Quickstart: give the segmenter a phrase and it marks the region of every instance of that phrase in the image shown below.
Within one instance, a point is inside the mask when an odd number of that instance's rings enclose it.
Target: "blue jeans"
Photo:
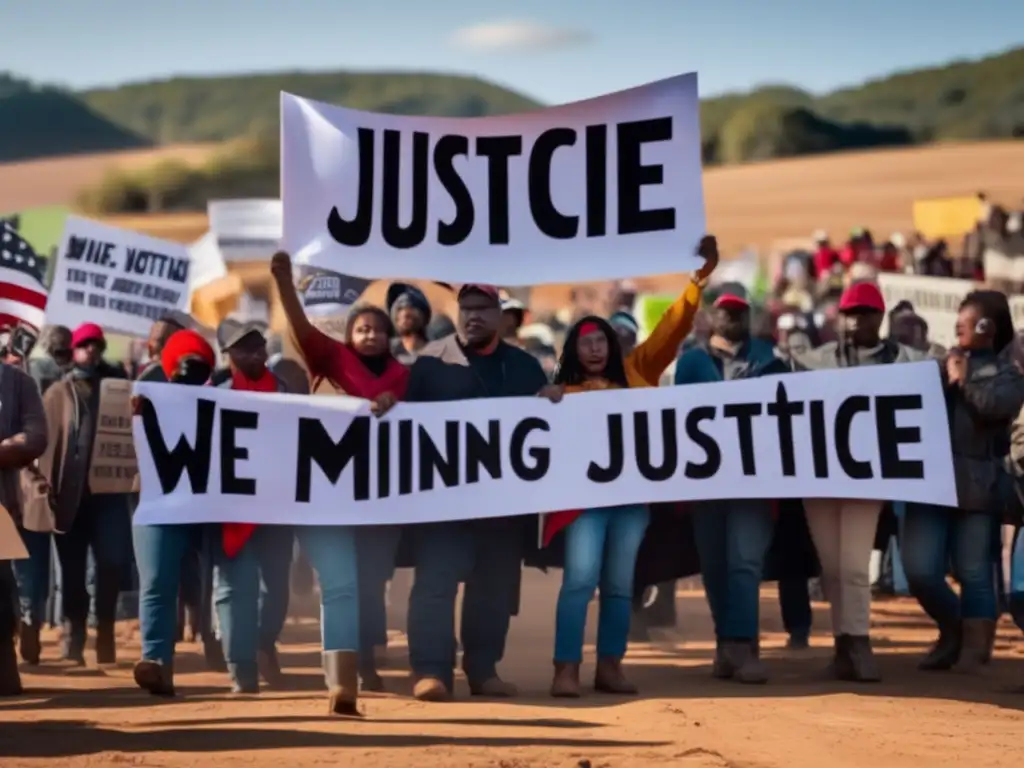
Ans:
[[[362,663],[370,665],[374,658],[374,646],[387,646],[386,583],[394,574],[396,557],[402,530],[400,526],[358,526],[355,531],[357,550],[360,620],[360,655]]]
[[[26,625],[41,627],[44,621],[50,585],[51,563],[51,544],[52,534],[21,529],[20,533],[29,555],[28,559],[12,561],[14,572],[17,582],[21,620]]]
[[[759,637],[759,593],[767,552],[771,544],[774,527],[770,504],[762,500],[724,500],[699,502],[693,505],[693,518],[695,541],[700,561],[702,577],[718,640],[753,640]]]
[[[562,584],[557,601],[554,660],[563,663],[577,663],[581,661],[588,604],[599,587],[599,608],[597,652],[599,658],[622,658],[625,654],[630,626],[634,577],[637,557],[649,522],[649,509],[644,505],[626,505],[586,510],[565,529],[565,561]]]
[[[85,628],[90,611],[90,596],[87,585],[89,555],[91,551],[95,566],[95,589],[94,596],[95,614],[98,624],[112,624],[116,618],[118,599],[125,569],[131,558],[131,532],[130,513],[126,496],[118,494],[87,495],[83,500],[69,531],[55,536],[60,565],[61,606],[64,619],[76,627]]]
[[[340,526],[297,526],[294,531],[299,544],[317,575],[320,587],[322,651],[359,651],[359,610],[358,573],[355,541],[356,537],[353,528]]]
[[[142,659],[170,666],[173,660],[175,643],[178,634],[177,605],[183,562],[192,551],[203,547],[204,525],[152,525],[133,527],[134,548],[138,565],[140,598],[139,602]]]
[[[410,595],[408,615],[408,631],[410,664],[415,675],[439,678],[451,691],[456,657],[454,632],[456,598],[460,581],[465,581],[460,633],[463,650],[463,669],[471,684],[481,684],[497,676],[497,665],[503,657],[511,615],[516,609],[521,575],[524,535],[523,520],[516,518],[499,518],[466,522],[421,524],[411,528],[415,562],[415,579]]]
[[[908,503],[902,522],[902,561],[910,591],[927,614],[942,627],[965,619],[996,619],[997,613],[993,532],[999,528],[1000,518],[994,513],[968,512],[942,506]],[[956,595],[945,579],[951,565],[954,578],[960,583],[960,597]]]
[[[213,540],[210,546],[214,567],[214,597],[225,658],[228,663],[255,666],[259,650],[273,652],[287,616],[291,559],[293,552],[293,537],[291,528],[286,526],[258,526],[236,557],[227,557],[221,544],[219,526],[210,530]]]

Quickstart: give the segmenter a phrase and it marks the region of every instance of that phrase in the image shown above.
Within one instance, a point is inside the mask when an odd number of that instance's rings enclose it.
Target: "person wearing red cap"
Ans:
[[[128,494],[92,494],[89,488],[89,473],[100,401],[100,382],[107,378],[125,378],[125,371],[102,360],[106,345],[103,329],[94,323],[84,323],[72,332],[72,366],[62,380],[49,388],[44,396],[49,435],[47,450],[39,460],[39,472],[52,489],[54,500],[54,530],[63,534],[54,538],[61,568],[61,594],[64,617],[63,652],[65,659],[83,665],[90,600],[86,582],[88,554],[92,552],[95,564],[95,608],[97,624],[96,654],[98,663],[109,664],[116,662],[114,627],[121,577],[131,558],[131,532]]]
[[[751,684],[766,683],[767,675],[759,656],[759,590],[774,529],[771,502],[763,499],[729,499],[695,502],[691,505],[694,534],[706,594],[715,627],[717,649],[712,671],[716,677]],[[776,356],[772,344],[751,335],[750,303],[737,291],[722,294],[714,301],[711,314],[712,332],[708,341],[683,352],[677,363],[674,382],[676,386],[736,380],[785,370],[785,366]]]
[[[141,660],[134,666],[134,678],[137,685],[155,696],[174,696],[174,649],[178,631],[178,597],[184,563],[191,552],[202,548],[205,525],[149,525],[133,527],[132,533],[140,584],[140,610]],[[162,381],[180,385],[203,386],[209,379],[216,361],[213,349],[201,335],[192,330],[179,330],[168,337],[162,347],[159,361]],[[153,406],[139,397],[135,404],[137,412]]]
[[[830,603],[834,638],[834,673],[839,679],[857,682],[877,682],[882,678],[870,644],[870,592],[869,562],[874,545],[876,529],[883,502],[878,500],[819,499],[804,499],[808,525],[821,562],[823,591]],[[838,306],[837,330],[838,339],[802,354],[791,356],[794,370],[816,370],[919,361],[928,358],[925,354],[890,339],[881,339],[880,330],[885,314],[885,302],[877,283],[864,281],[852,283],[842,293]]]
[[[452,630],[455,620],[455,601],[460,581],[466,581],[461,624],[463,665],[472,695],[507,697],[515,695],[515,687],[501,680],[496,669],[502,657],[511,616],[517,611],[523,552],[529,533],[530,518],[517,517],[411,526],[406,530],[411,542],[416,575],[409,602],[408,629],[410,662],[415,676],[414,694],[419,700],[438,701],[449,699],[453,690],[456,649]],[[481,398],[542,395],[559,400],[561,390],[550,388],[547,377],[538,361],[527,352],[500,340],[502,313],[498,288],[483,284],[465,284],[458,292],[457,332],[424,346],[411,368],[406,400],[428,402]]]
[[[329,694],[329,713],[356,717],[359,676],[362,672],[365,687],[379,688],[382,684],[372,663],[373,642],[364,636],[363,625],[374,626],[362,617],[367,608],[377,615],[384,613],[384,589],[389,567],[394,565],[398,541],[397,529],[384,526],[304,526],[296,526],[295,535],[318,576],[321,595],[323,662]],[[344,341],[335,340],[315,328],[308,319],[294,285],[291,260],[288,254],[280,251],[272,257],[271,269],[288,322],[313,379],[326,380],[345,394],[370,400],[373,413],[381,414],[405,396],[411,371],[394,357],[389,346],[395,330],[387,313],[371,304],[358,305],[349,310]],[[373,598],[360,600],[365,585],[372,581]]]

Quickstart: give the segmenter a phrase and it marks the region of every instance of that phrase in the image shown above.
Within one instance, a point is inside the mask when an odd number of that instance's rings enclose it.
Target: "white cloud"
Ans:
[[[456,47],[476,52],[518,52],[552,50],[583,43],[589,41],[589,34],[579,30],[552,27],[529,21],[516,21],[512,20],[474,25],[457,30],[452,37],[452,42]]]

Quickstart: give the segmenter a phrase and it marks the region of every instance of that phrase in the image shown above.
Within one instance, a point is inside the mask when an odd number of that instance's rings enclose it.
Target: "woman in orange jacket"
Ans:
[[[649,520],[648,506],[637,504],[552,514],[545,520],[545,539],[565,527],[565,558],[563,580],[557,604],[554,662],[555,672],[551,690],[552,696],[574,698],[580,696],[579,673],[588,603],[600,585],[600,607],[597,648],[598,658],[594,686],[597,691],[633,695],[637,689],[625,678],[621,664],[627,646],[636,560]],[[702,289],[718,261],[717,243],[713,237],[703,237],[697,252],[706,261],[676,302],[671,306],[647,340],[624,357],[616,332],[607,321],[596,317],[583,318],[568,332],[555,382],[570,393],[619,388],[658,386],[662,374],[676,357],[680,345],[689,332],[700,303]]]

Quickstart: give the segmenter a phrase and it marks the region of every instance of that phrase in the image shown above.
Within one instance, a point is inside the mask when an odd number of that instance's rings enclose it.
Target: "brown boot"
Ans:
[[[40,627],[36,624],[31,624],[21,623],[19,630],[19,647],[20,655],[23,661],[30,665],[39,665],[41,654]]]
[[[929,651],[919,664],[918,668],[923,671],[943,671],[951,669],[960,658],[962,637],[960,623],[939,627],[939,636]]]
[[[954,668],[958,672],[969,674],[977,674],[985,663],[985,658],[989,648],[995,622],[987,619],[965,619],[961,621],[962,633],[962,645],[959,659]]]
[[[164,666],[159,661],[141,660],[134,666],[133,676],[136,683],[140,688],[155,696],[172,697],[176,694],[173,683],[173,668]]]
[[[358,708],[358,653],[354,651],[327,651],[322,654],[326,682],[329,692],[329,714],[350,717],[363,717]]]
[[[728,664],[734,672],[730,677],[740,683],[749,684],[763,684],[767,682],[767,674],[760,660],[754,644],[745,640],[727,641],[723,644],[723,652]]]
[[[845,635],[844,644],[844,653],[841,659],[836,668],[836,675],[838,679],[852,682],[880,682],[881,676],[870,643],[869,637]]]
[[[429,676],[425,676],[418,679],[414,686],[413,695],[417,700],[425,702],[443,702],[451,700],[451,693],[447,685],[440,678]]]
[[[554,675],[550,691],[551,696],[557,698],[579,698],[581,694],[579,677],[580,667],[579,663],[566,663],[554,661]]]
[[[638,691],[637,687],[625,677],[622,667],[622,662],[620,658],[607,657],[598,659],[595,675],[594,688],[598,692],[626,695],[635,695]]]
[[[18,667],[17,656],[13,636],[8,637],[0,637],[0,697],[20,695],[23,691]]]
[[[712,676],[718,679],[732,679],[735,670],[725,652],[725,643],[719,639],[716,643],[715,655],[712,666]]]
[[[97,627],[96,643],[95,647],[97,664],[104,665],[116,664],[116,646],[115,627],[113,622],[101,622]]]
[[[494,698],[513,698],[518,695],[518,689],[514,684],[504,681],[496,675],[483,681],[469,681],[470,692],[472,696],[476,696]]]
[[[361,690],[365,692],[384,692],[385,688],[384,681],[373,662],[365,662],[360,664],[359,674]]]

